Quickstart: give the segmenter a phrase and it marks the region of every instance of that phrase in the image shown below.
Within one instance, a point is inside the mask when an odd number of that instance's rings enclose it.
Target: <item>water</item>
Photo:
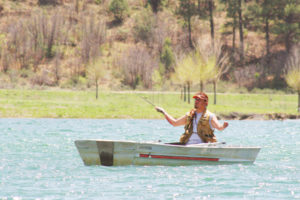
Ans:
[[[300,121],[229,121],[230,125],[225,131],[215,133],[220,141],[225,141],[229,144],[248,146],[261,146],[262,148],[254,165],[235,164],[231,165],[207,165],[170,167],[166,166],[128,166],[114,167],[94,166],[88,167],[84,166],[74,145],[74,139],[93,139],[97,138],[117,140],[152,141],[172,142],[177,141],[184,127],[173,127],[163,120],[92,120],[70,119],[0,119],[0,199],[137,199],[252,199],[300,199]]]

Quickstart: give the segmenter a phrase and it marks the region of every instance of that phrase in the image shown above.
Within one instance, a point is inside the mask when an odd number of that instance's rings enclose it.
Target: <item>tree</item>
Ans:
[[[244,57],[244,43],[243,28],[243,24],[242,9],[242,0],[238,0],[238,11],[239,23],[239,27],[240,43],[239,51],[240,55],[240,59],[243,63]]]
[[[199,49],[195,52],[194,57],[194,62],[198,69],[194,72],[200,82],[200,91],[204,91],[204,88],[206,83],[210,78],[212,76],[214,65],[212,65],[212,61],[210,56],[207,56],[204,50]]]
[[[254,2],[253,3],[253,4],[248,6],[248,18],[251,18],[251,23],[255,30],[260,30],[264,32],[265,32],[266,48],[266,55],[269,56],[270,52],[270,34],[272,26],[273,23],[274,25],[274,21],[276,14],[276,9],[274,9],[276,6],[277,0],[258,0]]]
[[[214,103],[216,106],[217,100],[217,84],[223,74],[227,73],[230,68],[230,66],[228,62],[229,56],[225,53],[222,51],[222,47],[221,43],[218,43],[218,44],[213,50],[209,60],[210,60],[210,65],[214,66],[213,67],[212,77],[211,79],[213,83],[214,95]]]
[[[75,10],[77,14],[79,11],[79,0],[75,0]]]
[[[239,49],[240,59],[243,64],[244,56],[244,44],[243,25],[244,27],[243,18],[243,0],[221,0],[221,2],[227,5],[227,17],[233,18],[233,22],[231,23],[233,28],[233,47],[236,45],[234,44],[235,38],[235,33],[236,21],[236,17],[238,17],[238,24],[239,32],[240,44]]]
[[[103,79],[105,77],[106,73],[105,68],[105,64],[101,58],[99,58],[90,62],[87,68],[87,73],[88,77],[92,82],[95,85],[96,89],[96,99],[98,99],[98,89],[101,79]]]
[[[214,65],[212,65],[212,58],[205,53],[207,51],[204,51],[203,49],[197,49],[193,57],[195,65],[199,68],[195,72],[195,74],[198,79],[200,82],[200,91],[204,91],[204,87],[207,81],[212,77],[213,73]],[[199,48],[199,46],[197,47]],[[211,46],[210,47],[211,49]]]
[[[145,46],[141,45],[135,45],[130,47],[124,51],[120,57],[116,59],[115,64],[117,66],[121,68],[122,72],[122,81],[124,85],[129,85],[132,89],[136,89],[136,87],[140,85],[146,88],[151,88],[152,86],[152,74],[154,70],[158,66],[157,59],[151,55],[147,48]]]
[[[116,21],[118,22],[122,22],[123,21],[125,16],[128,11],[128,4],[126,0],[112,0],[109,6],[109,11],[113,13]]]
[[[155,70],[154,71],[152,75],[152,87],[154,87],[156,89],[162,88],[160,87],[163,85],[164,79],[158,69],[157,69]]]
[[[198,0],[198,4],[197,13],[200,19],[202,19],[209,20],[210,26],[210,30],[211,42],[212,48],[214,45],[214,38],[215,33],[214,28],[215,30],[214,23],[213,13],[215,9],[215,7],[214,0],[203,0],[205,1]]]
[[[38,4],[41,5],[55,5],[59,3],[59,1],[57,0],[38,0]]]
[[[186,90],[186,86],[187,84],[188,92],[188,103],[190,103],[190,86],[197,78],[195,71],[198,71],[198,67],[196,63],[193,60],[193,54],[189,54],[180,61],[175,69],[175,73],[173,74],[172,79],[176,82],[183,85],[184,87],[184,91],[187,91]],[[185,96],[185,92],[184,93]]]
[[[187,85],[188,95],[188,103],[190,103],[190,88],[191,84],[195,81],[200,80],[201,86],[201,91],[203,91],[204,84],[208,81],[211,76],[211,75],[213,68],[209,63],[207,60],[203,59],[203,57],[200,53],[200,52],[196,50],[189,54],[178,63],[173,76],[173,80],[174,80],[182,84]]]
[[[214,49],[214,25],[213,14],[214,6],[214,2],[213,0],[210,0],[208,1],[209,5],[209,17],[210,21],[211,37],[212,46]]]
[[[295,90],[298,94],[298,111],[300,114],[300,56],[300,51],[299,49],[295,49],[290,56],[287,63],[286,62],[285,69],[286,73],[285,74],[285,78],[288,85]]]
[[[148,9],[143,9],[135,18],[133,29],[133,31],[134,37],[136,41],[142,41],[149,45],[154,34],[155,20],[155,19],[152,12]]]
[[[49,36],[48,36],[49,38],[47,44],[46,57],[49,58],[53,58],[54,54],[53,49],[54,44],[55,46],[55,40],[57,37],[59,30],[59,25],[57,25],[59,22],[58,23],[59,17],[56,13],[56,15],[54,15],[52,19],[49,21],[52,22],[52,25]]]
[[[166,77],[166,78],[170,78],[170,74],[173,72],[174,72],[175,59],[173,51],[172,52],[171,42],[169,38],[166,38],[164,43],[163,45],[162,52],[160,56],[160,61],[162,65],[160,72],[162,73],[160,74]]]
[[[162,0],[148,0],[148,2],[151,6],[153,12],[156,13],[157,13],[162,3]]]
[[[188,27],[189,43],[190,46],[193,50],[194,46],[192,40],[191,32],[192,32],[191,18],[197,13],[196,5],[194,0],[180,0],[180,4],[178,12],[178,14],[182,16],[184,20]]]
[[[232,33],[232,50],[234,53],[235,49],[236,31],[237,26],[238,8],[237,0],[221,0],[222,3],[226,5],[226,14],[227,18],[231,19],[232,20],[228,22],[224,25],[227,27],[230,27],[232,30],[231,35]]]
[[[292,47],[292,44],[298,42],[300,39],[300,25],[299,21],[300,5],[297,0],[292,0],[280,1],[278,0],[274,9],[276,9],[277,13],[277,18],[274,29],[274,33],[278,35],[280,40],[281,39],[284,41],[286,50],[289,53]]]
[[[103,20],[98,20],[93,15],[86,18],[84,18],[81,29],[82,32],[79,47],[79,51],[81,59],[84,64],[85,67],[88,63],[92,62],[102,55],[101,46],[105,42],[106,38],[106,26]],[[85,69],[84,72],[82,73],[85,73]]]

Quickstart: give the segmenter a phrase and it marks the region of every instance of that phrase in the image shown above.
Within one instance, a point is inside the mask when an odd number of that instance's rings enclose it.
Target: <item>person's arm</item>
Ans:
[[[164,115],[166,119],[171,125],[176,126],[185,125],[187,117],[186,115],[183,116],[177,119],[174,118],[166,112],[163,108],[157,107],[154,108],[159,112],[160,112]]]
[[[229,125],[228,122],[224,122],[223,125],[221,124],[220,123],[215,115],[214,115],[211,122],[213,127],[220,131],[224,130]]]

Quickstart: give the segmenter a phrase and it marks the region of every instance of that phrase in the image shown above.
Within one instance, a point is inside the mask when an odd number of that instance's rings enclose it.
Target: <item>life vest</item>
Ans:
[[[214,134],[214,130],[212,130],[210,126],[209,121],[210,114],[205,110],[202,115],[197,125],[197,133],[204,143],[210,143],[217,142],[216,138]],[[195,114],[196,110],[194,109],[192,109],[187,117],[187,121],[185,125],[185,131],[180,138],[180,143],[185,144],[188,142],[193,132],[193,120],[196,115]]]

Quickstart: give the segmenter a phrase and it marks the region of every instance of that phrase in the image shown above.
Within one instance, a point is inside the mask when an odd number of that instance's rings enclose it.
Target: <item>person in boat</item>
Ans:
[[[227,121],[222,124],[219,122],[215,114],[207,110],[208,102],[208,96],[203,92],[198,92],[192,97],[195,99],[194,108],[189,112],[188,112],[183,116],[177,119],[174,118],[166,112],[163,108],[159,107],[155,107],[156,110],[164,115],[166,119],[171,125],[176,126],[185,125],[185,131],[180,138],[180,143],[186,145],[193,144],[206,143],[210,143],[217,142],[214,132],[215,129],[222,131],[229,125]]]

